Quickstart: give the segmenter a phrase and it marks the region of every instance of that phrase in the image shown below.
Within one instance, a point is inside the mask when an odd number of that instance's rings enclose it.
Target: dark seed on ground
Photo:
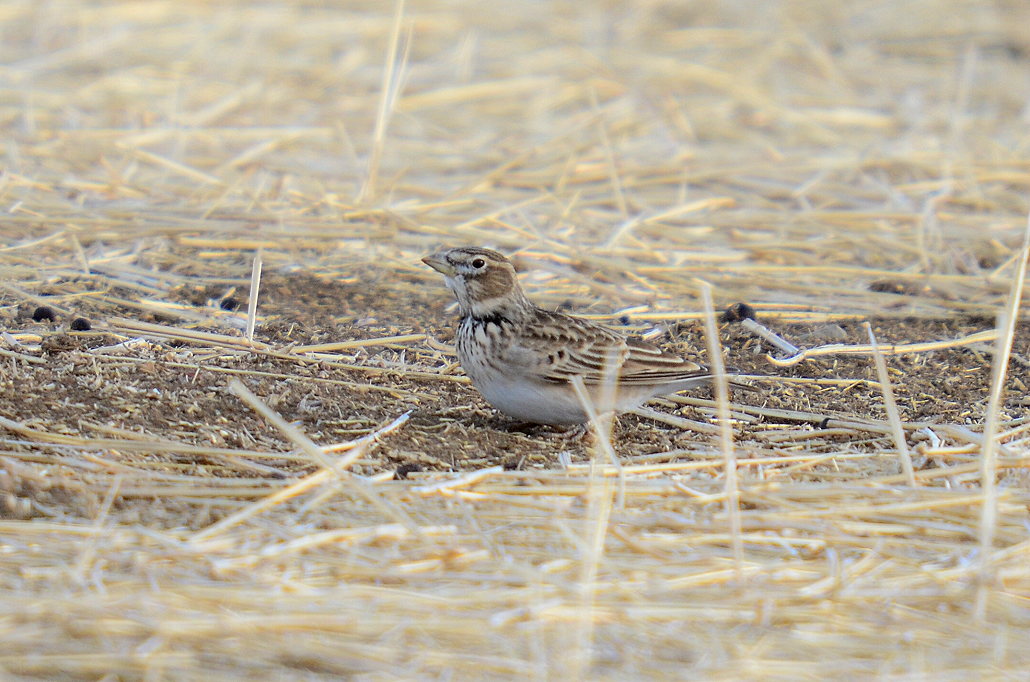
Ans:
[[[755,311],[753,307],[746,303],[742,302],[738,302],[728,307],[724,312],[722,316],[722,321],[727,322],[739,322],[745,319],[755,320]]]
[[[37,322],[46,321],[54,321],[56,318],[55,312],[48,306],[39,306],[32,312],[32,319]]]

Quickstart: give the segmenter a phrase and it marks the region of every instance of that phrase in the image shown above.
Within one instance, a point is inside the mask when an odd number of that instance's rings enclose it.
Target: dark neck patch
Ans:
[[[500,311],[494,311],[486,315],[481,316],[471,315],[469,317],[474,323],[486,326],[493,323],[499,327],[512,321]]]

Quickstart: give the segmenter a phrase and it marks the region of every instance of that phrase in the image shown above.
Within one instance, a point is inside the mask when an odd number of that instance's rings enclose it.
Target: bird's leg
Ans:
[[[574,441],[586,438],[589,434],[589,428],[586,423],[563,426],[553,425],[545,425],[527,422],[518,424],[513,429],[526,433],[528,435],[564,441]]]

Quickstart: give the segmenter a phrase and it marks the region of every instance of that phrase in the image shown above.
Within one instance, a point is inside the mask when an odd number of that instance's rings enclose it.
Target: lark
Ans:
[[[479,247],[463,247],[439,251],[421,260],[445,276],[446,284],[458,301],[461,318],[456,334],[456,352],[462,368],[488,403],[499,411],[520,421],[548,425],[578,425],[590,419],[573,385],[572,377],[580,377],[594,405],[608,404],[616,413],[632,410],[653,397],[670,394],[707,383],[713,376],[708,368],[668,352],[638,338],[626,337],[614,330],[582,318],[542,309],[526,297],[510,261],[499,252]]]

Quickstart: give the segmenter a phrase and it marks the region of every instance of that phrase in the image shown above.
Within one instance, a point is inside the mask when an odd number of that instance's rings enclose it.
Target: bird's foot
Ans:
[[[585,439],[590,433],[587,423],[563,426],[559,425],[546,425],[531,423],[523,423],[516,426],[514,429],[533,436],[563,441],[575,441]]]

